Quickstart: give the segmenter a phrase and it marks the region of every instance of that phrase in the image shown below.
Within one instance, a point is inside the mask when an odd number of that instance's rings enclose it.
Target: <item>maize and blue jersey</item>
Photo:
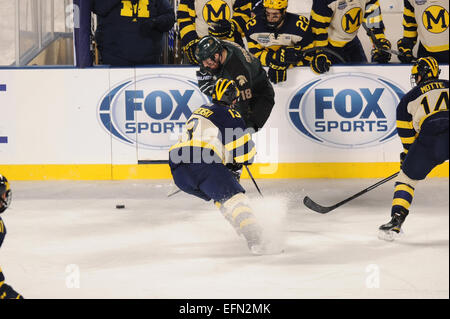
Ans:
[[[208,35],[209,23],[221,20],[229,20],[233,22],[237,28],[236,33],[232,38],[223,38],[241,44],[245,26],[251,15],[252,4],[250,0],[222,0],[218,1],[204,0],[180,0],[177,10],[177,21],[179,26],[182,45],[183,47],[194,40],[202,37]]]
[[[249,51],[260,60],[263,65],[267,66],[268,64],[266,60],[268,54],[272,54],[281,47],[290,46],[295,46],[299,47],[303,50],[305,50],[313,47],[313,39],[309,27],[309,22],[307,18],[303,16],[287,12],[282,26],[274,32],[273,30],[267,27],[264,17],[262,15],[258,15],[247,23],[246,37],[247,39]],[[305,61],[300,61],[299,65],[305,64]]]
[[[384,26],[380,6],[378,0],[313,0],[310,22],[314,36],[314,47],[326,47],[329,43],[334,47],[343,47],[355,38],[362,23],[365,22],[369,28],[373,29],[376,39],[384,38]]]
[[[433,168],[449,158],[449,82],[446,80],[440,80],[436,79],[422,83],[411,90],[402,98],[397,108],[397,131],[402,143],[406,157],[401,168],[409,178],[416,180],[423,180]]]

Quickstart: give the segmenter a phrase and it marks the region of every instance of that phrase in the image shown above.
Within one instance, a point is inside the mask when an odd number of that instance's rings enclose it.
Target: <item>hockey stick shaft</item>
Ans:
[[[367,34],[371,39],[376,48],[382,51],[393,54],[398,56],[402,56],[403,54],[397,50],[389,49],[382,48],[377,45],[378,44],[378,40],[375,35],[372,29],[368,28],[369,27],[365,24],[367,23],[362,23],[363,28],[366,30]],[[413,61],[417,60],[416,59],[415,57]]]
[[[335,209],[356,198],[364,194],[385,183],[397,177],[400,172],[397,172],[392,175],[384,179],[353,195],[334,205],[327,207],[328,206],[323,206],[318,204],[312,200],[307,196],[305,197],[303,203],[304,201],[305,206],[315,211],[320,213],[325,214]]]
[[[264,197],[254,178],[250,170],[247,165],[244,165],[250,177],[258,192],[261,196],[262,197]]]

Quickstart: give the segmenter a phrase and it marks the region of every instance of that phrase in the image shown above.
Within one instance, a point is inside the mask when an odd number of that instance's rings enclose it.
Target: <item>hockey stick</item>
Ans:
[[[307,49],[300,52],[304,55],[310,53],[315,53],[317,50],[324,51],[330,54],[338,59],[340,63],[346,64],[346,61],[343,57],[333,50],[329,48],[325,47],[320,47],[319,49],[317,48],[313,48]]]
[[[378,46],[378,40],[375,35],[372,29],[368,28],[369,27],[365,24],[367,23],[362,23],[363,28],[364,28],[367,33],[367,34],[371,39],[373,43],[377,49],[385,52],[399,56],[403,56],[403,54],[397,50],[389,49],[382,48]],[[416,60],[416,59],[414,56],[412,62],[415,62]]]
[[[182,191],[181,189],[177,189],[177,190],[171,192],[167,194],[167,197],[171,197],[177,194]]]
[[[396,173],[386,178],[367,188],[348,198],[334,205],[330,206],[329,207],[318,204],[308,197],[309,196],[304,197],[304,198],[303,202],[305,206],[312,210],[322,214],[325,214],[335,209],[356,198],[383,184],[393,179],[398,176],[399,172],[396,172]]]
[[[264,197],[257,184],[254,178],[247,165],[244,165],[248,173],[256,188],[258,192],[261,196],[262,197]]]

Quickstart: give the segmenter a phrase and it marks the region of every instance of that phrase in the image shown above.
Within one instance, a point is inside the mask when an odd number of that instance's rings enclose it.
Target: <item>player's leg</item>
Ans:
[[[409,213],[409,209],[413,199],[415,187],[419,181],[425,179],[432,169],[449,158],[449,149],[448,145],[449,141],[448,129],[440,132],[431,132],[424,123],[422,130],[418,138],[411,147],[402,165],[402,169],[396,181],[393,201],[391,211],[391,221],[385,224],[380,226],[379,238],[386,240],[394,240],[402,231],[401,227]],[[436,130],[436,125],[432,128]]]
[[[259,245],[261,245],[263,240],[262,235],[262,229],[257,220],[250,205],[244,189],[229,170],[223,164],[212,164],[208,166],[208,175],[199,186],[202,191],[213,199],[227,221],[231,224],[238,234],[242,234],[246,240],[249,248],[254,253],[258,253]]]
[[[212,199],[202,191],[199,187],[202,177],[202,171],[203,167],[208,167],[209,164],[183,164],[177,166],[172,170],[172,174],[175,185],[180,189],[188,194],[193,195],[207,201]]]

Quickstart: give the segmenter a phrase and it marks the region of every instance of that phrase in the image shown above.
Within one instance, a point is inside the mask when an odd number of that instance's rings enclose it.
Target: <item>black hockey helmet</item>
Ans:
[[[216,83],[214,89],[212,96],[212,100],[217,103],[222,104],[226,106],[231,106],[234,100],[238,99],[240,95],[240,92],[235,82],[231,80],[223,78],[219,78]]]
[[[439,67],[438,63],[435,58],[431,57],[424,57],[418,59],[413,65],[411,72],[411,84],[413,87],[418,84],[422,82],[431,80],[438,79],[441,71]],[[419,76],[421,77],[419,81]]]
[[[214,56],[216,53],[220,53],[223,49],[223,47],[219,39],[209,35],[207,35],[202,38],[197,44],[195,52],[195,55],[200,64],[203,63],[201,62],[210,58],[214,61]]]
[[[0,174],[0,213],[4,212],[9,206],[11,199],[12,194],[11,192],[10,185],[8,181],[5,177]]]

